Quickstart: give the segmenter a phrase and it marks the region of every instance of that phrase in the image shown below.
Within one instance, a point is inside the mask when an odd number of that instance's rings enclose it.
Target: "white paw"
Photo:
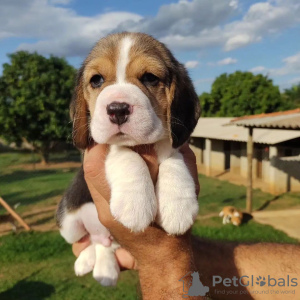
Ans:
[[[78,276],[82,276],[92,271],[94,267],[96,258],[95,253],[95,246],[93,245],[91,245],[89,246],[81,252],[79,256],[75,262],[74,266],[75,274]]]
[[[138,194],[133,197],[123,196],[121,201],[116,200],[112,199],[110,207],[111,208],[111,212],[115,219],[134,232],[137,232],[145,230],[155,218],[157,210],[157,202],[153,191],[152,195],[150,195],[154,198],[147,197],[146,193]]]
[[[100,263],[96,263],[95,268],[94,266],[93,277],[103,286],[116,286],[120,271],[119,267],[115,258],[112,260],[107,260],[103,261]]]
[[[196,217],[198,213],[198,203],[195,195],[195,198],[179,199],[171,199],[164,209],[160,209],[157,218],[157,223],[168,233],[174,235],[180,235],[185,233],[193,224]]]
[[[134,232],[143,231],[155,218],[157,210],[157,203],[153,183],[147,166],[145,162],[140,156],[129,148],[112,145],[109,153],[106,159],[105,165],[106,169],[106,176],[111,188],[111,195],[110,204],[111,212],[115,219]]]
[[[156,222],[168,233],[174,235],[179,235],[185,233],[192,225],[198,213],[198,203],[195,191],[195,185],[192,177],[184,162],[182,155],[180,153],[176,152],[169,158],[165,160],[160,164],[158,178],[156,186],[156,193],[158,201],[158,214]]]

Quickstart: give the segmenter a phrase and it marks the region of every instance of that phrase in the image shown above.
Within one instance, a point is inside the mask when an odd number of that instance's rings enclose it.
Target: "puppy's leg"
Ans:
[[[160,165],[156,189],[156,193],[158,200],[158,214],[157,221],[169,234],[183,234],[191,227],[198,213],[198,203],[193,179],[189,171],[184,162],[183,157],[180,152],[174,152],[172,156],[162,161]]]
[[[229,215],[227,215],[226,220],[227,225],[228,224],[231,223],[231,216]]]
[[[76,210],[78,211],[70,212],[66,212],[65,216],[62,219],[61,227],[60,228],[60,232],[63,237],[67,242],[71,244],[78,241],[79,240],[87,234],[87,232],[83,224],[82,220],[80,216],[80,210]]]
[[[91,244],[85,249],[81,252],[79,256],[75,262],[74,268],[76,276],[82,276],[92,271],[94,267],[96,259],[95,246],[95,244]]]
[[[125,226],[135,232],[144,230],[154,219],[157,211],[157,203],[153,184],[147,165],[140,155],[128,148],[112,145],[106,160],[106,176],[111,188],[111,193],[110,206],[112,214],[115,218]]]
[[[114,246],[106,247],[100,244],[95,244],[96,255],[96,259],[94,268],[93,272],[93,276],[101,285],[106,286],[112,286],[116,285],[119,276],[120,270],[119,266],[116,259],[114,252]]]

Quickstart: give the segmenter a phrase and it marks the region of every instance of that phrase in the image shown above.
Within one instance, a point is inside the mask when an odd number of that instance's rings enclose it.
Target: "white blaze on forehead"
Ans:
[[[117,64],[117,83],[124,83],[126,78],[126,68],[129,61],[129,52],[133,44],[133,40],[132,38],[127,36],[121,41],[119,51],[119,56]]]

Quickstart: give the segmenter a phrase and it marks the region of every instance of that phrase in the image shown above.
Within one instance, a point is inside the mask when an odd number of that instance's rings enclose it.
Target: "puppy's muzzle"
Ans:
[[[131,113],[130,105],[128,103],[122,102],[123,103],[117,102],[112,102],[111,104],[107,105],[106,109],[109,116],[110,121],[115,124],[121,125],[127,121],[128,119],[128,117]]]

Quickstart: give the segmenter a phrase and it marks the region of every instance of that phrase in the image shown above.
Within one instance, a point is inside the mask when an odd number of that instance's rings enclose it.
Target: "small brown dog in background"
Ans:
[[[240,226],[242,222],[243,217],[243,213],[239,210],[236,208],[232,206],[225,206],[219,214],[220,217],[223,217],[223,223],[224,225],[230,223],[231,223],[236,226]]]

